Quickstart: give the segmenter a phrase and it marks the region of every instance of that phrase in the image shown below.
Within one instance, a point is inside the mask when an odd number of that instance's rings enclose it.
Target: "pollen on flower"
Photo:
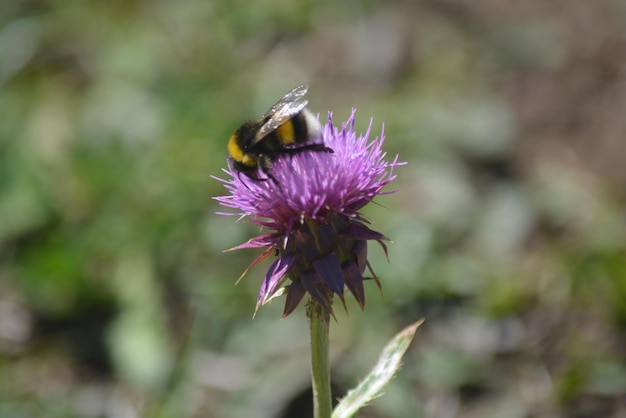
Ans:
[[[214,198],[223,206],[236,210],[232,213],[220,213],[249,219],[269,232],[234,248],[264,248],[263,253],[253,261],[246,271],[278,251],[278,257],[267,271],[258,296],[257,309],[280,292],[286,294],[283,318],[292,312],[307,294],[332,314],[333,295],[337,295],[343,304],[346,287],[363,309],[365,304],[364,275],[367,266],[367,240],[375,240],[386,250],[384,235],[369,228],[358,211],[382,193],[382,189],[395,179],[394,168],[403,164],[396,157],[388,161],[382,147],[384,140],[384,131],[376,138],[370,139],[372,123],[364,134],[357,134],[354,130],[355,109],[341,128],[333,125],[332,114],[328,114],[328,123],[323,126],[320,141],[334,153],[304,152],[279,157],[272,167],[272,174],[276,181],[259,181],[240,175],[232,167],[225,171],[227,179],[216,178],[225,185],[229,194]]]

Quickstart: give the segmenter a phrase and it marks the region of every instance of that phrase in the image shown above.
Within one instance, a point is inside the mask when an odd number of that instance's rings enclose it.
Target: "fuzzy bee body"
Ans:
[[[291,155],[306,151],[314,151],[331,152],[333,151],[317,141],[320,137],[321,125],[315,116],[306,109],[307,101],[302,99],[308,89],[306,85],[301,85],[288,92],[284,97],[271,107],[261,119],[248,121],[241,125],[231,136],[228,143],[228,152],[231,165],[235,170],[255,180],[265,180],[269,178],[276,181],[270,172],[272,164],[280,155]],[[264,177],[259,174],[263,173]]]

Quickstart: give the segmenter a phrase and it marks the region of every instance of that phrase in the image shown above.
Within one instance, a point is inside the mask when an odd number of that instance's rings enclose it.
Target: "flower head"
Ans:
[[[382,192],[383,188],[395,178],[393,170],[396,166],[405,164],[397,161],[397,156],[390,162],[385,159],[386,153],[381,150],[385,133],[370,141],[371,122],[366,134],[357,135],[354,130],[354,109],[348,120],[339,128],[333,125],[331,113],[321,133],[321,140],[333,153],[308,151],[279,157],[272,166],[272,175],[275,180],[259,181],[240,174],[232,168],[224,170],[229,178],[221,180],[230,194],[215,198],[224,206],[235,209],[237,213],[221,213],[249,218],[269,232],[234,248],[265,248],[262,254],[253,261],[246,271],[275,252],[279,255],[267,272],[258,296],[257,308],[286,290],[286,300],[283,317],[289,315],[298,305],[307,293],[332,315],[332,296],[337,294],[343,303],[344,288],[349,290],[363,309],[365,302],[363,282],[367,261],[367,240],[377,240],[386,252],[385,236],[369,228],[366,221],[358,212]]]

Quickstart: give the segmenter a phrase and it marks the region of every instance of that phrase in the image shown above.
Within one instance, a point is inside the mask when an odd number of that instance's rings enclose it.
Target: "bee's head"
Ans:
[[[240,148],[246,153],[255,141],[255,137],[259,127],[259,123],[256,121],[248,121],[239,127],[235,133],[232,135],[236,137],[236,140]]]

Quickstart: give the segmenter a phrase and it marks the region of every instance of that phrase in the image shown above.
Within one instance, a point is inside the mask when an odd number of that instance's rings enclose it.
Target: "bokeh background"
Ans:
[[[369,282],[365,313],[352,300],[332,325],[333,377],[338,397],[368,371],[387,340],[406,325],[426,317],[401,371],[383,395],[360,413],[359,417],[604,417],[626,418],[626,0],[505,0],[303,1],[269,0],[141,1],[7,0],[0,7],[0,417],[105,417],[215,417],[296,418],[310,416],[308,331],[302,308],[281,322],[282,301],[264,307],[251,319],[265,265],[255,269],[236,287],[235,281],[257,252],[222,253],[258,233],[253,225],[215,214],[220,209],[212,198],[225,192],[212,175],[222,175],[227,137],[244,120],[261,114],[295,84],[308,83],[310,108],[324,119],[330,110],[338,123],[357,107],[357,129],[365,130],[373,116],[373,133],[385,130],[387,152],[408,162],[392,186],[397,193],[383,197],[364,211],[377,229],[393,239],[389,264],[376,244],[370,247],[371,263],[382,281],[383,295]]]

